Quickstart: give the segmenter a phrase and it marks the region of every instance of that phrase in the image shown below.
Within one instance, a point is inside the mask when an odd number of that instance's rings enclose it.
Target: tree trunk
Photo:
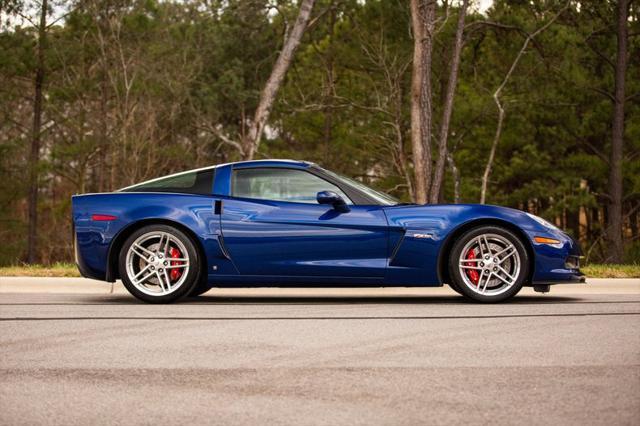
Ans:
[[[454,204],[459,204],[461,199],[460,190],[460,174],[458,169],[456,165],[452,154],[448,152],[446,154],[447,160],[451,169],[451,171],[454,183]]]
[[[624,254],[623,237],[622,203],[623,187],[623,178],[622,169],[623,163],[624,120],[625,84],[625,72],[626,74],[628,48],[627,43],[628,31],[627,27],[629,0],[619,0],[617,11],[617,55],[615,67],[615,81],[614,106],[612,124],[612,137],[610,157],[609,190],[608,218],[607,227],[607,238],[609,245],[608,261],[612,263],[622,263]]]
[[[412,179],[408,165],[407,157],[405,153],[405,141],[402,129],[402,101],[403,103],[402,94],[403,92],[399,86],[400,86],[399,82],[395,90],[394,101],[394,126],[396,144],[395,148],[397,160],[397,169],[404,178],[410,198],[414,201],[415,195]]]
[[[426,204],[430,186],[432,165],[431,150],[431,124],[432,114],[431,71],[433,35],[436,5],[436,0],[411,0],[412,25],[414,41],[414,48],[412,70],[411,103],[411,136],[415,182],[414,187],[415,201],[420,204]]]
[[[253,159],[259,147],[262,134],[280,87],[288,70],[308,24],[315,0],[302,0],[298,16],[291,32],[287,38],[279,55],[274,65],[270,76],[262,91],[258,106],[255,112],[254,117],[248,132],[242,143],[243,149],[243,159],[248,160]]]
[[[485,204],[486,200],[486,196],[489,178],[497,149],[497,146],[500,139],[503,125],[505,112],[499,98],[499,94],[497,91],[494,95],[494,101],[498,110],[498,120],[494,137],[482,179],[481,186],[480,204]]]
[[[323,128],[323,138],[324,158],[329,161],[331,154],[331,143],[333,139],[333,121],[334,116],[333,97],[335,90],[335,83],[334,46],[334,30],[336,19],[336,11],[333,7],[330,12],[328,42],[327,50],[325,58],[326,72],[325,76],[326,83],[323,89],[323,113],[324,117]]]
[[[44,62],[44,57],[46,38],[46,28],[47,0],[43,0],[41,5],[40,18],[38,29],[37,62],[34,86],[33,122],[30,153],[29,160],[29,184],[28,207],[28,234],[27,263],[33,264],[37,262],[38,258],[38,201],[39,179],[39,163],[41,139],[41,128],[43,91],[43,87],[45,75]]]
[[[107,71],[103,60],[100,84],[100,114],[98,130],[99,130],[99,162],[98,191],[102,192],[107,190],[106,168],[108,145],[107,128],[108,130],[107,119],[108,110],[107,87]],[[108,188],[108,190],[113,190],[113,188]]]
[[[637,240],[638,239],[640,235],[639,230],[639,221],[640,215],[639,210],[634,210],[629,217],[629,225],[631,233],[631,237],[633,241]]]
[[[439,200],[447,154],[447,143],[453,104],[459,71],[460,58],[462,47],[462,40],[466,13],[468,6],[469,0],[464,0],[459,12],[455,37],[454,49],[452,55],[448,80],[444,102],[438,144],[438,158],[436,164],[430,195],[430,203],[438,203]]]

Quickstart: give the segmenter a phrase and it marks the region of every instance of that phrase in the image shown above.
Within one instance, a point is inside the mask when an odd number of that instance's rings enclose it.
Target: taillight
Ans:
[[[91,219],[94,221],[113,221],[117,219],[117,217],[112,215],[98,214],[92,214]]]

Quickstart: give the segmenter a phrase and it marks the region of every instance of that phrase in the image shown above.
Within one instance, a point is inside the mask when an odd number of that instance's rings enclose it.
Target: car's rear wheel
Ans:
[[[159,224],[146,226],[134,232],[125,242],[119,256],[119,266],[121,279],[129,292],[138,299],[151,303],[169,303],[177,301],[190,294],[198,282],[200,273],[198,252],[192,240],[182,232],[174,227]]]
[[[504,228],[496,226],[482,226],[470,230],[461,236],[453,246],[449,259],[449,274],[453,282],[453,288],[460,291],[464,295],[476,301],[493,303],[506,300],[516,295],[521,289],[528,277],[529,271],[529,261],[526,249],[520,238],[510,231]]]

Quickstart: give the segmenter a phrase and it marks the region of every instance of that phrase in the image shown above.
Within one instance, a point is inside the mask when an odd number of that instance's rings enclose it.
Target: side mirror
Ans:
[[[347,212],[350,210],[344,199],[336,193],[332,191],[319,191],[316,198],[319,204],[328,204],[332,205],[335,210],[342,212]]]

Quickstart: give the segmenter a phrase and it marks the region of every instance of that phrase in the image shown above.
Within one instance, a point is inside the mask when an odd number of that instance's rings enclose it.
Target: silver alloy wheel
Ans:
[[[497,234],[488,233],[477,236],[465,245],[459,257],[458,266],[465,285],[477,294],[488,296],[495,296],[503,293],[510,289],[516,282],[520,274],[521,266],[520,256],[514,244],[505,237]]]
[[[181,241],[170,233],[159,231],[153,231],[142,235],[135,240],[129,248],[126,257],[126,273],[131,282],[139,291],[152,296],[162,296],[170,294],[177,290],[185,281],[189,272],[190,263],[187,249]],[[180,253],[180,257],[171,257],[169,254],[172,248]],[[176,275],[177,279],[172,279],[172,275]],[[179,273],[173,272],[179,270]]]

